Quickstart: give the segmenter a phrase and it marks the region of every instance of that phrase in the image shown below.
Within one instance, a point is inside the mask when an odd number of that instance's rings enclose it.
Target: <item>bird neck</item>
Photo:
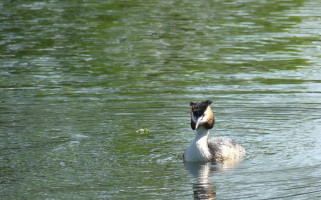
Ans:
[[[196,131],[195,137],[194,138],[186,152],[186,153],[185,157],[186,161],[195,162],[199,162],[210,161],[210,160],[212,156],[209,149],[208,144],[209,129],[203,128],[205,127],[199,127]]]
[[[207,129],[201,126],[202,127],[199,127],[196,131],[195,138],[194,136],[194,141],[199,143],[204,144],[202,143],[206,144],[206,148],[207,146],[207,142],[209,134],[209,129]]]

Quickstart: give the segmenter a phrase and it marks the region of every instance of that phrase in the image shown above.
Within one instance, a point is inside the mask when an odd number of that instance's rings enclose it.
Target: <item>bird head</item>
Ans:
[[[210,104],[213,102],[209,100],[202,102],[190,102],[191,110],[191,127],[193,130],[197,130],[199,127],[203,127],[207,129],[209,129],[213,128],[215,120],[214,117],[213,113],[210,107]]]

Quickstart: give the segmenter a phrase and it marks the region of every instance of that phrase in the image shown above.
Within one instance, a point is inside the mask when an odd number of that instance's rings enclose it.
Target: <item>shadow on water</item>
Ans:
[[[213,177],[219,173],[225,171],[227,171],[235,167],[239,162],[233,162],[215,163],[215,164],[210,162],[202,163],[196,163],[184,162],[185,169],[186,169],[190,176],[193,181],[193,196],[195,200],[202,199],[206,199],[211,200],[215,199],[216,193],[216,188],[215,183],[211,183],[211,177]]]

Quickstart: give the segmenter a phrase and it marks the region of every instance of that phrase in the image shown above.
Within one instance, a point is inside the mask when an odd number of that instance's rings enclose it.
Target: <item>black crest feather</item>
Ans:
[[[207,100],[203,102],[190,102],[190,104],[193,114],[195,117],[199,117],[203,115],[207,108],[212,102],[213,101]]]

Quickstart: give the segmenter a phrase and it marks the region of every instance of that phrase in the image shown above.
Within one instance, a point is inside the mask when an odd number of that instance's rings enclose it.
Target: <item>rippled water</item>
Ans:
[[[175,1],[75,1],[63,2],[53,0],[44,2],[32,1],[1,1],[0,6],[0,157],[0,199],[191,199],[199,197],[221,199],[321,199],[321,76],[320,3],[312,0],[283,0],[265,1],[239,0],[231,1],[219,0],[193,1],[189,0]],[[216,123],[211,135],[231,137],[247,149],[246,158],[236,166],[184,165],[181,160],[182,153],[195,135],[189,126],[189,101],[212,100]],[[150,134],[135,133],[139,128],[149,128]]]

